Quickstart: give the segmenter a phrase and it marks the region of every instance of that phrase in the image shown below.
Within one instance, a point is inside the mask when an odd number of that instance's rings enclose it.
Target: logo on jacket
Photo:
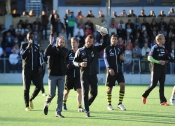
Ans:
[[[81,55],[84,56],[86,55],[86,52],[81,52]]]

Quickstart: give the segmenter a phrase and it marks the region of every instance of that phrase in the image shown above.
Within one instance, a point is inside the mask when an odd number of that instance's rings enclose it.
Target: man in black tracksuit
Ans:
[[[32,100],[37,96],[39,92],[41,87],[41,83],[40,74],[42,70],[41,69],[40,60],[40,56],[39,49],[38,45],[34,44],[33,41],[33,35],[32,33],[28,33],[27,36],[28,43],[22,44],[20,53],[22,58],[22,75],[24,90],[24,99],[26,107],[26,111],[31,111],[29,110],[33,109],[33,105]],[[33,81],[33,84],[36,86],[34,91],[30,99],[29,98],[29,93],[31,81]]]
[[[40,52],[40,62],[42,70],[41,74],[40,72],[41,82],[41,86],[42,96],[46,96],[44,87],[43,80],[45,73],[45,69],[46,65],[45,67],[47,61],[47,57],[44,56],[44,50],[43,52],[41,44],[38,44]]]
[[[169,56],[168,55],[164,46],[165,42],[165,38],[163,34],[158,34],[156,37],[156,44],[152,47],[148,57],[149,62],[150,60],[151,76],[151,83],[147,90],[145,92],[142,96],[142,100],[143,104],[146,104],[146,100],[149,94],[156,86],[159,80],[160,87],[159,85],[159,93],[160,101],[160,105],[166,106],[170,106],[169,105],[167,102],[167,100],[164,95],[164,90],[165,74],[166,74],[165,69],[165,61],[170,60]]]
[[[93,37],[92,35],[88,35],[85,40],[85,45],[81,48],[79,48],[76,52],[75,56],[74,61],[73,60],[75,66],[80,67],[80,72],[81,78],[80,76],[82,90],[83,94],[84,106],[86,112],[86,116],[90,118],[89,107],[92,103],[96,97],[97,95],[97,87],[98,79],[97,81],[98,65],[98,56],[99,52],[103,50],[108,44],[107,37],[108,36],[101,32],[100,32],[103,37],[103,41],[102,45],[96,46],[93,45]],[[88,100],[89,87],[90,85],[90,93],[91,95],[89,99]]]
[[[77,38],[76,37],[72,37],[71,40],[71,45],[72,49],[69,51],[66,59],[67,62],[66,66],[67,64],[67,70],[65,78],[65,89],[63,99],[63,110],[67,110],[66,102],[68,97],[68,95],[70,91],[70,90],[74,88],[75,91],[77,91],[77,95],[78,107],[78,112],[82,112],[85,110],[82,107],[81,103],[82,99],[81,89],[80,76],[80,69],[79,67],[75,67],[73,63],[73,60],[75,56],[75,52],[78,50],[79,42]]]
[[[114,85],[115,87],[115,82],[117,81],[119,86],[120,86],[119,96],[119,100],[118,107],[119,108],[122,110],[126,110],[126,109],[122,103],[124,97],[125,89],[125,81],[124,76],[122,70],[122,63],[124,60],[123,52],[121,48],[118,46],[117,45],[118,40],[117,39],[117,35],[112,35],[111,38],[111,45],[105,48],[104,53],[104,59],[107,71],[106,79],[107,93],[107,97],[108,105],[107,109],[109,110],[113,110],[113,108],[111,103],[112,91]]]

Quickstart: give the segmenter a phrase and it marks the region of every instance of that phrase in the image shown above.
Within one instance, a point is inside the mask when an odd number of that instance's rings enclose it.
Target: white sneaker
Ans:
[[[79,109],[78,107],[78,112],[84,112],[85,111],[81,106]]]
[[[43,96],[47,96],[44,92],[42,95]]]
[[[171,105],[175,105],[175,95],[172,95],[170,99],[170,101]]]
[[[110,110],[114,110],[112,106],[113,105],[108,105],[107,109]]]
[[[118,107],[120,109],[125,111],[126,109],[123,104],[119,104]]]

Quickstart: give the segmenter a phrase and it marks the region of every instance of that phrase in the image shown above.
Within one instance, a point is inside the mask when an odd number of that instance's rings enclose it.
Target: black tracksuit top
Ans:
[[[35,44],[34,44],[29,48],[27,48],[28,44],[29,43],[25,43],[21,45],[20,52],[22,60],[22,68],[25,69],[23,68],[28,68],[32,70],[37,71],[39,70],[39,67],[41,67],[40,62],[40,56],[39,47]]]
[[[98,60],[99,52],[103,50],[108,44],[108,35],[105,35],[103,38],[103,40],[102,45],[96,46],[92,45],[91,47],[87,48],[85,46],[81,48],[79,48],[76,52],[73,63],[74,63],[75,66],[80,67],[80,74],[83,75],[94,75],[98,74]],[[87,62],[87,66],[85,67],[81,67],[80,64],[82,62]]]
[[[123,50],[118,46],[114,46],[110,45],[111,46],[106,47],[104,51],[104,58],[105,64],[107,69],[111,69],[110,68],[114,70],[115,73],[122,72],[122,64],[123,60],[122,62],[119,57],[123,54]]]

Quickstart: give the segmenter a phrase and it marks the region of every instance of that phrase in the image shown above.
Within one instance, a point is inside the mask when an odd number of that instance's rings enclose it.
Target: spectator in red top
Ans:
[[[75,17],[78,18],[84,18],[83,14],[82,16],[82,11],[79,11],[77,16]]]

